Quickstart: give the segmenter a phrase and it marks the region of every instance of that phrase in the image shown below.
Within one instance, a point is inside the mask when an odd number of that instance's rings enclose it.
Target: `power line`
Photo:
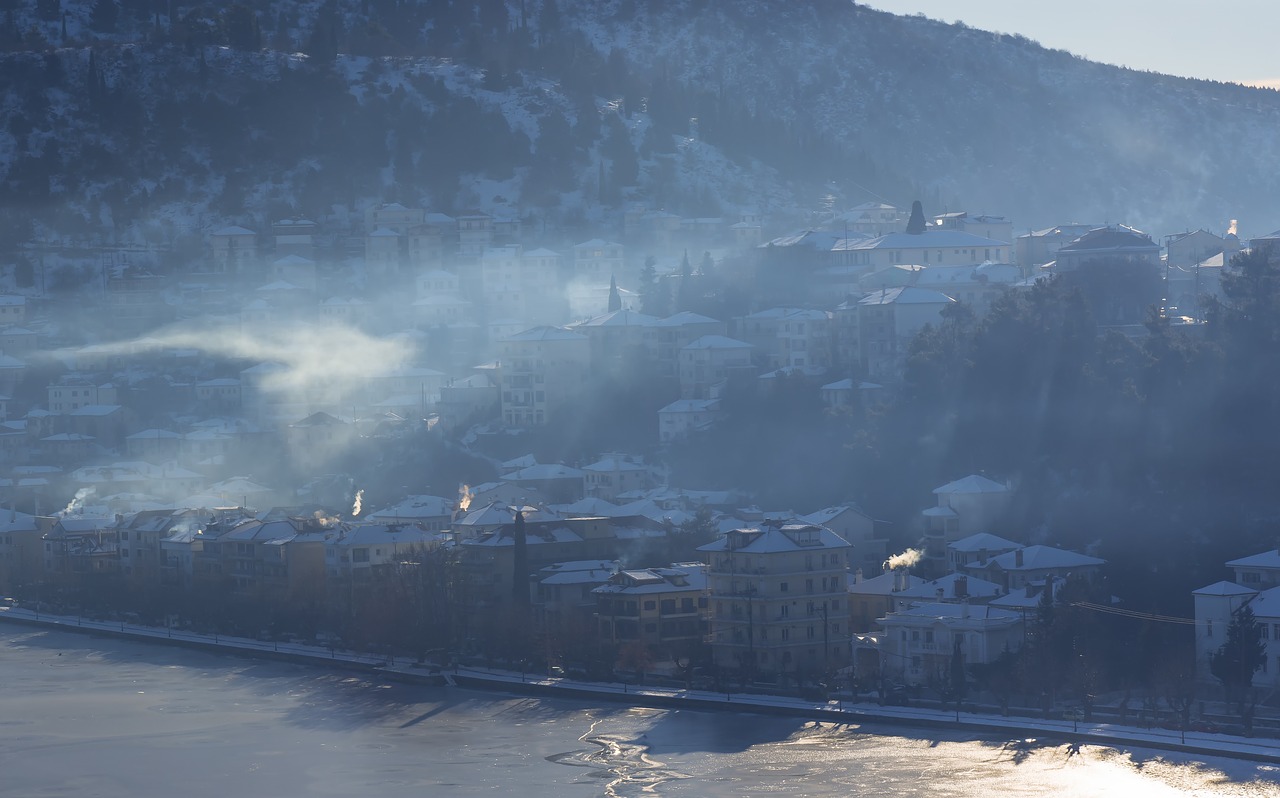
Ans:
[[[1070,606],[1134,619],[1154,622],[1190,625],[1195,625],[1200,622],[1192,618],[1149,613],[1097,604],[1090,602],[1072,602]]]

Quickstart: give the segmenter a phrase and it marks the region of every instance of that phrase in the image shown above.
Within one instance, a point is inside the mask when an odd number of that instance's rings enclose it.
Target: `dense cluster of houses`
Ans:
[[[672,489],[661,470],[622,452],[571,465],[521,458],[503,465],[501,479],[452,498],[406,495],[398,505],[361,514],[299,513],[307,485],[264,485],[241,470],[256,454],[286,447],[320,469],[340,461],[354,442],[422,426],[455,434],[552,425],[597,380],[643,369],[670,397],[657,416],[658,446],[684,440],[715,424],[727,389],[768,390],[784,378],[806,381],[834,411],[891,397],[911,338],[959,302],[982,314],[1005,292],[1027,290],[1050,274],[1089,286],[1098,322],[1136,335],[1152,303],[1192,327],[1235,252],[1280,242],[1280,232],[1250,239],[1198,230],[1155,239],[1126,225],[1063,224],[1017,235],[1007,217],[950,212],[926,220],[887,204],[869,203],[770,239],[758,213],[727,219],[684,219],[652,208],[629,210],[615,239],[561,240],[476,210],[450,215],[391,203],[369,208],[359,230],[293,217],[259,230],[233,225],[209,232],[204,260],[184,274],[155,275],[140,262],[103,264],[101,289],[105,311],[130,340],[108,345],[77,339],[54,301],[43,295],[0,297],[0,505],[10,509],[0,531],[0,590],[99,573],[177,588],[216,585],[245,594],[319,600],[329,585],[358,582],[428,551],[446,551],[464,575],[459,594],[470,607],[494,607],[509,599],[516,513],[527,523],[533,616],[545,636],[557,628],[610,645],[641,644],[669,657],[704,643],[716,664],[756,672],[817,671],[853,667],[920,682],[959,644],[975,663],[1019,642],[1029,608],[1068,577],[1091,577],[1102,563],[1091,556],[996,538],[990,531],[1008,501],[1009,486],[974,475],[937,489],[937,505],[923,511],[916,575],[894,567],[882,527],[853,504],[802,514],[761,512],[730,493]],[[405,344],[403,362],[369,364],[361,379],[302,378],[289,358],[214,355],[195,338],[148,337],[158,325],[199,319],[200,328],[256,336],[273,325],[327,325]],[[680,305],[718,280],[757,287],[752,312],[717,319]],[[1204,604],[1265,606],[1274,578],[1247,571],[1233,583],[1205,588]],[[703,522],[708,513],[714,540],[669,562],[653,559],[681,532]]]
[[[785,675],[801,678],[841,672],[866,679],[884,676],[912,684],[929,681],[961,640],[968,663],[985,662],[1022,644],[1028,618],[1046,593],[1071,578],[1097,579],[1103,561],[1084,554],[1008,540],[981,530],[998,521],[1009,500],[1010,487],[975,474],[937,488],[937,505],[922,511],[925,546],[891,558],[879,524],[854,504],[803,513],[759,511],[727,492],[675,490],[657,484],[658,472],[637,459],[611,453],[582,469],[540,465],[527,455],[504,463],[501,481],[467,488],[459,497],[412,496],[395,505],[341,518],[221,505],[114,513],[90,500],[53,516],[35,516],[13,511],[0,524],[0,590],[21,593],[35,585],[51,588],[84,586],[86,580],[112,578],[137,589],[162,588],[172,596],[204,590],[255,601],[307,607],[325,606],[408,569],[420,569],[433,552],[449,570],[444,589],[469,641],[485,634],[484,623],[511,615],[526,589],[534,636],[565,662],[598,651],[640,650],[639,666],[672,669],[677,661],[700,661],[756,678]]]

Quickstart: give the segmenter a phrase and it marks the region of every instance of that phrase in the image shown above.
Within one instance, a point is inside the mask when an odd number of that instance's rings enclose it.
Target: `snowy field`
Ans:
[[[724,796],[980,796],[1111,796],[1260,796],[1280,794],[1280,769],[1268,765],[1101,747],[974,740],[955,732],[915,732],[876,725],[874,734],[855,726],[731,713],[593,706],[583,701],[518,697],[383,681],[376,676],[8,624],[0,629],[0,751],[4,751],[3,794],[19,796],[301,796],[467,796],[516,791],[529,798],[615,795]]]

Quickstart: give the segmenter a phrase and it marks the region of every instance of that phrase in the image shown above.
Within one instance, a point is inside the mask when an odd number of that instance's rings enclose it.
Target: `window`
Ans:
[[[367,548],[358,548],[352,550],[352,562],[365,563],[369,561],[369,553]]]
[[[779,618],[785,618],[789,617],[789,608],[786,604],[780,607]]]
[[[676,611],[676,601],[673,599],[665,599],[661,601],[661,612],[664,614],[674,614]]]
[[[787,628],[781,629],[781,640],[785,641],[789,640],[789,634],[790,630]]]
[[[1210,619],[1206,621],[1206,637],[1213,637],[1213,621]]]
[[[643,606],[645,611],[652,611],[656,609],[656,601],[652,600],[645,601]]]
[[[784,593],[789,591],[789,586],[787,582],[780,582],[780,592]]]
[[[807,637],[811,640],[815,638],[815,626],[811,625],[807,627]]]

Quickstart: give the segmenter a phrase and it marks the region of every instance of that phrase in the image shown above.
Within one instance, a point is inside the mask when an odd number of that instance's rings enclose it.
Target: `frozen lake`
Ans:
[[[1280,768],[1225,759],[1194,760],[1174,754],[1059,745],[1012,747],[1002,740],[977,740],[881,725],[857,727],[727,713],[598,707],[581,702],[495,695],[450,688],[417,687],[299,665],[257,661],[144,643],[0,625],[0,794],[31,798],[49,796],[244,798],[291,796],[464,796],[512,793],[524,798],[592,796],[991,796],[1280,796]]]

